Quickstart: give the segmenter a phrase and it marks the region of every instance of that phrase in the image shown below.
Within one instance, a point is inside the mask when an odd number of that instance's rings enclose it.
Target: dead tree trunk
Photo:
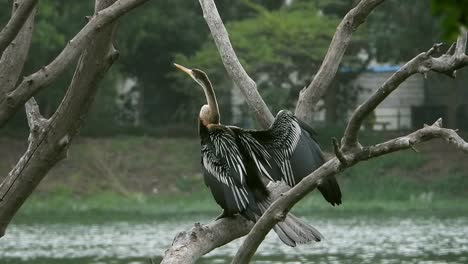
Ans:
[[[114,48],[112,44],[114,32],[116,28],[116,19],[147,0],[96,0],[94,14],[88,23],[67,45],[54,61],[37,72],[27,77],[17,86],[14,86],[22,69],[28,50],[34,22],[34,7],[29,9],[28,17],[15,39],[5,51],[0,62],[0,127],[26,102],[26,111],[30,132],[27,150],[0,185],[0,237],[4,235],[6,229],[12,218],[46,174],[57,162],[66,157],[68,148],[72,139],[77,133],[85,120],[98,88],[99,83],[110,67],[118,57],[118,52]],[[69,65],[79,57],[75,72],[64,98],[51,118],[46,119],[41,116],[38,105],[32,96],[41,89],[47,86],[60,76]],[[14,12],[9,24],[17,17],[16,13],[27,3],[36,1],[25,1],[15,1],[13,8],[19,10]]]

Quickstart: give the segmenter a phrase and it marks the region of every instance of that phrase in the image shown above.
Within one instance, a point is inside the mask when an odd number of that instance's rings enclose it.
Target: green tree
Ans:
[[[431,0],[432,10],[435,15],[440,17],[441,23],[443,30],[445,39],[450,41],[454,41],[458,35],[460,26],[468,27],[468,0],[453,0],[449,1],[445,0]]]
[[[430,1],[415,1],[396,0],[392,1],[386,1],[369,16],[367,26],[369,33],[369,38],[370,44],[373,48],[373,54],[379,62],[393,62],[398,63],[407,61],[421,52],[428,49],[434,42],[440,42],[441,36],[440,22],[431,13]]]
[[[209,32],[205,22],[198,1],[174,0],[150,1],[145,7],[126,17],[122,27],[122,31],[118,40],[121,49],[125,50],[121,58],[121,71],[126,75],[137,78],[139,83],[139,88],[143,95],[144,118],[149,126],[165,126],[170,123],[186,123],[192,124],[194,119],[193,111],[195,111],[197,103],[193,101],[194,97],[178,87],[177,78],[170,74],[174,72],[173,62],[175,62],[175,54],[181,54],[188,56],[194,54],[209,37]],[[246,6],[236,1],[221,0],[217,2],[219,10],[225,21],[234,20],[254,16],[255,12]],[[281,1],[267,0],[258,0],[254,2],[260,4],[271,10],[281,7]]]

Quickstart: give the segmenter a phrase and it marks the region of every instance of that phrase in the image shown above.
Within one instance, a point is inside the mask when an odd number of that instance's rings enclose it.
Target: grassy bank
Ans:
[[[35,194],[27,202],[15,219],[14,223],[61,223],[65,222],[88,223],[97,223],[111,221],[142,221],[179,219],[183,217],[198,218],[202,219],[207,216],[214,217],[220,213],[220,209],[212,198],[208,190],[200,181],[196,183],[198,191],[189,193],[151,195],[140,193],[131,193],[124,196],[116,192],[109,191],[90,194],[84,196],[73,194],[71,190],[63,188],[59,191],[43,194]],[[406,215],[410,216],[421,215],[453,216],[468,215],[468,196],[458,193],[465,190],[468,183],[467,177],[455,175],[452,179],[440,183],[436,182],[429,184],[422,185],[417,181],[396,176],[384,175],[342,175],[340,180],[344,197],[342,206],[333,207],[326,203],[318,192],[314,191],[292,209],[297,215],[306,215],[338,217],[355,214],[375,216],[383,216]],[[361,173],[363,169],[355,168]],[[357,173],[350,170],[349,174]]]
[[[171,218],[177,215],[209,214],[214,216],[219,213],[219,209],[205,185],[199,167],[199,144],[197,139],[157,139],[149,137],[118,137],[106,139],[79,139],[72,145],[68,159],[58,164],[41,183],[38,188],[22,208],[14,222],[61,222],[65,221],[94,222],[116,220],[137,219]],[[330,207],[315,191],[294,208],[297,213],[305,215],[316,214],[339,215],[357,212],[362,213],[420,213],[443,212],[449,214],[468,214],[468,157],[449,148],[439,141],[429,144],[418,146],[420,152],[404,151],[362,163],[341,173],[338,177],[343,193],[343,205],[336,208]],[[0,138],[1,148],[0,175],[5,175],[21,154],[23,145],[18,141]],[[376,141],[384,140],[375,135],[367,138]],[[326,139],[321,139],[326,150]]]
[[[40,200],[32,199],[23,207],[13,222],[17,224],[64,223],[94,224],[115,221],[129,221],[136,222],[140,221],[180,219],[185,217],[190,218],[201,219],[214,217],[219,214],[220,210],[207,192],[185,197],[172,197],[168,196],[156,197],[148,197],[140,195],[135,195],[131,197],[123,197],[114,193],[109,193],[77,198],[73,198],[69,196],[51,195]],[[303,199],[292,211],[299,215],[338,217],[356,214],[374,216],[403,216],[434,215],[447,217],[468,215],[468,199],[454,199],[440,198],[429,201],[424,199],[402,200],[363,200],[345,199],[343,205],[336,207],[332,207],[325,203],[322,198],[315,194]]]

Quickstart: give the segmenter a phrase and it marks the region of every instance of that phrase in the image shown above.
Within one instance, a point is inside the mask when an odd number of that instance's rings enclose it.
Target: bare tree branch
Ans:
[[[234,240],[247,234],[252,228],[254,223],[247,220],[241,216],[237,216],[230,218],[224,218],[205,225],[197,224],[189,231],[185,231],[177,234],[170,248],[165,253],[161,264],[192,264],[196,262],[196,260],[214,249],[222,246]],[[271,194],[273,200],[278,198],[283,193],[289,190],[291,188],[282,182],[270,182],[267,187]]]
[[[38,0],[16,0],[13,4],[13,9],[14,11],[10,19],[3,29],[0,32],[0,57],[2,56],[4,51],[17,35],[20,30],[23,26],[23,25],[30,15],[31,12],[37,4]]]
[[[455,52],[452,56],[446,53],[436,58],[431,56],[438,51],[441,45],[436,44],[426,52],[421,53],[404,65],[385,82],[374,94],[354,111],[346,128],[342,142],[343,143],[342,150],[347,151],[354,148],[361,148],[358,139],[358,132],[366,116],[371,112],[403,82],[409,77],[414,74],[419,73],[425,74],[430,70],[446,74],[450,76],[454,76],[457,69],[468,65],[468,60],[465,54],[465,50],[467,38],[467,33],[465,29],[461,34],[457,41]]]
[[[6,229],[12,218],[27,198],[46,174],[57,162],[65,157],[71,140],[84,121],[97,90],[99,82],[118,56],[118,52],[112,46],[113,33],[115,28],[115,23],[110,23],[103,27],[89,42],[80,58],[73,78],[65,96],[54,115],[48,120],[43,119],[40,115],[38,106],[32,98],[26,105],[27,115],[31,130],[28,149],[0,186],[0,237],[4,235]],[[100,10],[115,2],[115,0],[96,0],[96,10]]]
[[[196,223],[190,231],[180,233],[176,235],[170,249],[166,250],[161,264],[191,264],[196,263],[197,259],[209,252],[214,248],[222,246],[234,240],[247,234],[254,224],[241,216],[236,216],[232,218],[223,218],[206,225]]]
[[[14,40],[3,53],[0,60],[0,98],[4,98],[7,93],[13,90],[23,69],[24,64],[26,60],[30,47],[31,41],[34,25],[34,20],[36,12],[36,9],[33,9],[30,13],[28,18]]]
[[[267,128],[273,122],[274,118],[269,109],[258,92],[256,83],[251,79],[240,63],[230,42],[228,34],[220,17],[215,4],[213,0],[199,0],[203,13],[205,19],[209,27],[224,65],[230,77],[240,89],[246,101],[250,108],[254,113],[256,118],[262,127]]]
[[[56,80],[81,53],[98,33],[107,25],[114,22],[118,18],[134,8],[149,0],[119,0],[107,8],[97,12],[82,30],[71,40],[68,43],[59,55],[48,65],[36,72],[24,78],[16,89],[4,96],[0,97],[0,126],[1,128],[21,106],[38,91],[48,86]]]
[[[295,115],[300,119],[307,123],[311,123],[313,108],[325,93],[335,76],[344,54],[350,42],[353,33],[365,20],[372,10],[385,0],[361,0],[356,7],[350,10],[339,24],[320,68],[307,88],[303,89],[300,93],[295,112]]]

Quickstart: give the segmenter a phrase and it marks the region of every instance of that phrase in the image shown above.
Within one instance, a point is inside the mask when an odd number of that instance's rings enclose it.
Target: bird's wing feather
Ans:
[[[250,132],[242,129],[237,128],[234,130],[236,133],[239,141],[249,158],[253,161],[256,168],[259,173],[264,176],[271,181],[276,181],[281,179],[281,177],[274,173],[273,167],[271,163],[272,157],[266,148],[255,139]]]
[[[249,137],[255,140],[263,149],[267,151],[268,155],[263,155],[263,158],[267,160],[273,160],[281,171],[282,179],[291,186],[295,186],[296,182],[290,160],[297,146],[301,136],[302,131],[299,123],[296,117],[288,111],[282,110],[277,115],[274,122],[270,128],[265,130],[244,130],[245,137]],[[257,153],[263,153],[263,150],[256,150]],[[255,144],[253,147],[257,148]]]
[[[234,136],[227,131],[215,128],[208,130],[205,140],[202,140],[202,165],[205,176],[205,183],[209,186],[213,193],[218,204],[230,213],[239,213],[244,211],[252,203],[253,197],[246,184],[246,170],[244,166],[243,159],[235,140]]]

